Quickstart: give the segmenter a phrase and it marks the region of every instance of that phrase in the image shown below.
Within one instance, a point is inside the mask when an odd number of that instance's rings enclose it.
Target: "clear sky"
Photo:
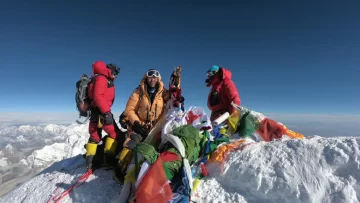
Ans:
[[[307,1],[228,1],[138,1],[95,1],[5,1],[0,7],[0,59],[2,76],[0,80],[0,112],[68,112],[75,111],[75,84],[82,73],[91,74],[91,64],[97,60],[103,60],[107,63],[115,63],[121,67],[121,72],[115,83],[116,87],[116,97],[113,110],[117,112],[123,111],[127,100],[139,83],[144,73],[151,68],[157,68],[161,73],[166,85],[174,66],[183,65],[182,83],[186,106],[192,105],[205,107],[209,89],[205,86],[206,70],[212,65],[216,64],[230,69],[240,94],[243,105],[258,112],[332,114],[360,114],[360,1],[335,1],[331,0]]]

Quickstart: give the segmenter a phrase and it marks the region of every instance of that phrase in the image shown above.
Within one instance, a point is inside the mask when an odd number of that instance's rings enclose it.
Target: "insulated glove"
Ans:
[[[173,93],[177,91],[177,87],[174,86],[176,85],[170,85],[169,90],[172,94]]]
[[[139,143],[143,141],[144,139],[141,135],[133,133],[133,134],[130,135],[131,140],[136,141],[134,142]]]
[[[111,112],[107,112],[103,115],[104,117],[104,125],[112,125],[113,123],[113,114],[112,116]]]
[[[137,143],[135,141],[131,140],[129,140],[126,144],[126,146],[125,147],[131,150],[133,150],[135,147]]]
[[[178,100],[180,103],[184,103],[184,99],[185,100],[183,96],[180,96]]]
[[[132,127],[133,131],[138,134],[142,136],[144,139],[148,134],[148,133],[145,127],[140,124],[139,121],[135,121]]]
[[[141,135],[133,133],[133,134],[130,135],[130,139],[132,140],[130,140],[126,143],[126,147],[130,149],[134,149],[134,147],[142,141],[145,139],[141,136]]]
[[[127,121],[125,120],[126,118],[126,114],[125,116],[124,111],[119,117],[119,123],[123,129],[127,129]]]
[[[180,96],[179,99],[173,101],[173,107],[183,107],[184,101],[185,100],[183,96]]]

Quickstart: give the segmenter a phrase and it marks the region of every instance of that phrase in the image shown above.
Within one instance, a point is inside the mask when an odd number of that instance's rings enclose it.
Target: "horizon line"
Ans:
[[[305,113],[287,112],[261,112],[249,109],[248,110],[256,112],[263,114],[274,114],[293,115],[314,115],[333,116],[360,116],[360,114],[340,113]],[[44,114],[42,113],[53,114],[61,114],[66,113],[79,114],[78,112],[74,111],[64,111],[60,112],[56,111],[0,111],[0,113],[13,114],[19,114],[26,113],[24,114],[35,113],[39,113]],[[113,114],[116,113],[121,113],[124,111],[114,111]],[[206,112],[207,110],[206,108],[206,110],[204,109]]]

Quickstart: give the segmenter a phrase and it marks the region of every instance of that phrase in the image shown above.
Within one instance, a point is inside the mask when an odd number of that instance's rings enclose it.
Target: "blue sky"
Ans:
[[[206,70],[213,64],[221,65],[231,70],[242,100],[242,105],[260,112],[288,113],[337,114],[360,114],[359,102],[360,72],[360,3],[356,1],[277,1],[236,2],[214,1],[193,2],[189,1],[138,1],[134,3],[116,1],[103,3],[88,1],[35,1],[28,2],[8,1],[0,6],[0,56],[2,75],[0,82],[0,112],[68,112],[75,111],[74,95],[76,82],[82,73],[91,73],[91,64],[97,60],[103,60],[108,63],[115,63],[121,67],[121,72],[116,82],[116,98],[113,110],[119,113],[123,110],[128,98],[146,71],[153,67],[160,71],[166,84],[174,67],[178,65],[183,65],[183,92],[186,100],[185,105],[205,106],[209,90],[204,83]]]

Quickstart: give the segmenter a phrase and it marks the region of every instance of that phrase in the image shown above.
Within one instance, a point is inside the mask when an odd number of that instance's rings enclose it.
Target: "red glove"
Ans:
[[[180,107],[183,112],[184,110],[184,99],[185,101],[184,97],[180,96],[181,97],[177,100],[174,100],[173,103],[173,107]]]
[[[179,100],[181,96],[182,89],[181,88],[177,88],[173,85],[171,85],[169,90],[172,94],[172,97],[176,99],[177,100]]]

